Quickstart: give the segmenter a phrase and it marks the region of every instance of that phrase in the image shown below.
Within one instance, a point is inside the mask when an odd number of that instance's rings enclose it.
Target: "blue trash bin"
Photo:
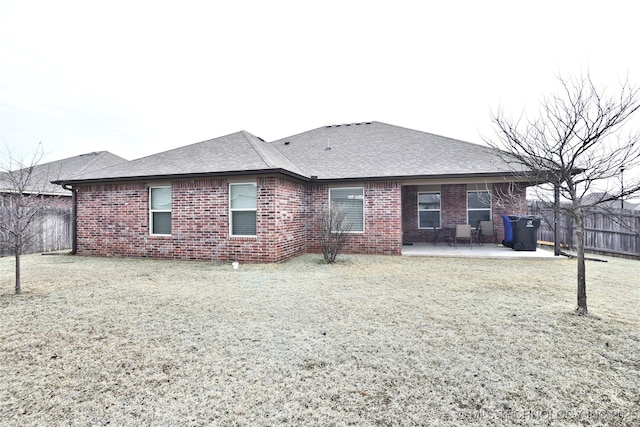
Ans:
[[[513,219],[511,218],[518,218],[507,215],[501,215],[503,220],[504,230],[504,238],[502,241],[503,246],[510,247],[508,248],[513,248],[514,244],[513,239],[513,225],[512,227]]]

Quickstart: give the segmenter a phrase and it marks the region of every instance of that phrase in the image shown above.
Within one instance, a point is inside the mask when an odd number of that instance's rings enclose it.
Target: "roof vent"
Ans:
[[[371,122],[365,122],[365,124],[369,125],[373,123]]]
[[[290,141],[286,141],[285,140],[284,145],[289,145],[290,143]]]

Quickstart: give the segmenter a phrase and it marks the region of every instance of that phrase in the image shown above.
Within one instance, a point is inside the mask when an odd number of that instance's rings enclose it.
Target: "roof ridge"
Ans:
[[[84,174],[89,171],[99,170],[103,170],[121,164],[130,162],[130,160],[124,158],[108,151],[109,150],[97,151],[99,152],[89,153],[95,155],[88,164],[83,167],[77,174]],[[113,158],[118,157],[119,161],[109,165],[105,166],[98,164],[105,159],[104,158],[109,156]]]
[[[91,159],[82,167],[77,171],[77,174],[82,174],[87,170],[91,170],[92,168],[91,166],[97,162],[101,156],[103,156],[104,152],[99,151],[95,151],[89,153],[81,154],[77,157],[84,157],[91,156]]]
[[[276,168],[276,165],[263,148],[258,145],[262,145],[255,140],[260,138],[244,130],[241,131],[242,134],[260,157],[265,163],[268,167],[272,168]]]
[[[170,152],[174,151],[182,150],[187,147],[200,145],[212,142],[213,141],[229,137],[236,135],[241,134],[246,131],[240,130],[242,131],[237,131],[217,137],[207,139],[188,144],[167,149],[140,157],[129,160],[125,159],[129,162],[135,162],[152,157],[160,155],[165,155]]]
[[[328,128],[349,127],[351,126],[356,127],[363,124],[367,125],[376,124],[385,124],[377,121],[363,121],[361,122],[353,122],[341,124],[325,125],[291,135],[279,138],[273,141],[269,141],[268,144],[272,146],[276,146],[276,143],[283,141],[287,139],[292,139],[308,133],[316,132],[319,130]]]
[[[261,138],[246,131],[242,131],[244,136],[267,166],[273,169],[282,169],[305,177],[305,174],[296,163],[291,160],[283,153],[271,142],[265,141]]]

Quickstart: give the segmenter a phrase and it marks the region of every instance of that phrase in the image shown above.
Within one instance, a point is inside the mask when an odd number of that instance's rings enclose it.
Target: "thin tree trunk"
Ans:
[[[577,310],[578,314],[587,314],[586,276],[585,255],[584,216],[581,211],[576,218],[577,255],[577,303],[578,305]]]
[[[558,184],[554,184],[554,211],[553,215],[554,231],[554,256],[561,256],[560,237],[560,231],[559,224],[560,216],[559,212],[560,208],[560,188]]]
[[[15,252],[15,294],[18,295],[21,293],[21,268],[20,261],[21,263],[20,254],[20,250],[16,245]]]

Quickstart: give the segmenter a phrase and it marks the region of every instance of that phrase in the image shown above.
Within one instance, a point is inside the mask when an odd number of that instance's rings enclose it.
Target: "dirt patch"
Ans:
[[[320,256],[306,255],[281,264],[243,265],[235,272],[229,264],[33,255],[24,258],[23,296],[12,296],[12,258],[1,258],[0,335],[0,425],[283,425],[581,425],[629,425],[640,420],[639,296],[638,261],[616,259],[587,265],[590,316],[575,317],[575,262],[570,260],[499,260],[348,256],[335,265],[323,265]]]

